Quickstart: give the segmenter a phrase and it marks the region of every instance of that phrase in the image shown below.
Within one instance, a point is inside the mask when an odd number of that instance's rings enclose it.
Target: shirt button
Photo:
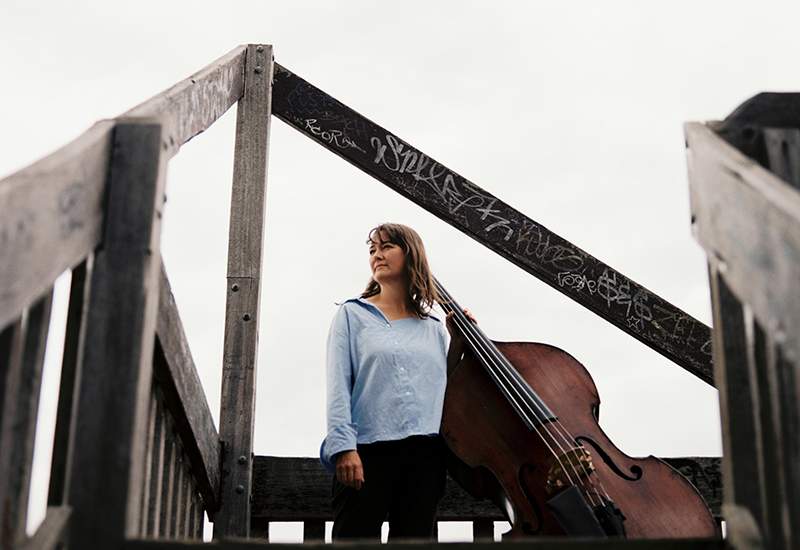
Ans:
[[[390,324],[388,323],[386,323],[386,327],[390,327]]]
[[[407,396],[412,394],[411,393],[410,391],[406,391],[405,393]]]

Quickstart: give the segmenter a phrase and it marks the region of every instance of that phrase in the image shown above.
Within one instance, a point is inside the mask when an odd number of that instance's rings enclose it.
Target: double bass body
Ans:
[[[595,385],[586,369],[569,354],[552,346],[534,343],[495,343],[497,347],[558,418],[563,428],[590,453],[595,471],[589,475],[599,482],[625,517],[624,526],[628,538],[712,537],[718,535],[717,525],[701,496],[689,482],[667,464],[654,457],[632,458],[619,451],[598,425],[596,415],[600,402]],[[512,525],[510,536],[555,535],[565,533],[546,503],[551,496],[546,489],[553,464],[553,455],[544,440],[526,426],[497,388],[481,364],[469,353],[450,374],[446,392],[442,423],[442,434],[463,468],[452,473],[474,496],[492,498],[508,515]]]

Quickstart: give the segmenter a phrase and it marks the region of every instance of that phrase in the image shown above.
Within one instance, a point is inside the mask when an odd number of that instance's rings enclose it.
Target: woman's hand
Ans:
[[[463,349],[464,345],[464,336],[457,326],[455,321],[454,312],[450,311],[446,317],[446,326],[451,337],[451,342],[455,344],[458,348]],[[477,324],[477,321],[470,311],[466,308],[462,311],[468,319],[474,324]]]
[[[338,481],[343,484],[354,488],[359,491],[364,482],[364,476],[362,463],[358,452],[354,450],[341,452],[337,457],[336,464],[336,476]]]

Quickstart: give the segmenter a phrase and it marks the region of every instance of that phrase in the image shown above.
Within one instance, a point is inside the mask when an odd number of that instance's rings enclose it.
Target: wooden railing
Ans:
[[[251,110],[264,105],[245,94],[247,82],[271,82],[271,48],[267,45],[240,46],[196,74],[113,120],[99,122],[67,146],[0,182],[0,434],[0,549],[19,545],[49,549],[66,540],[72,548],[113,547],[126,538],[201,538],[205,513],[211,518],[220,513],[222,486],[220,443],[187,343],[159,251],[161,213],[164,206],[165,165],[186,141],[203,131],[235,103],[254,118],[269,118],[269,111]],[[65,271],[72,272],[46,518],[34,537],[27,539],[25,532],[38,401],[55,279]],[[255,148],[237,152],[237,164],[265,163],[265,153]]]
[[[723,512],[727,519],[729,538],[736,548],[797,548],[800,544],[800,332],[800,151],[799,94],[762,94],[745,103],[722,123],[691,123],[686,126],[693,223],[696,238],[707,252],[714,318],[714,353],[715,377],[720,394],[724,454],[723,473],[725,488]]]
[[[54,546],[64,539],[73,547],[161,547],[168,538],[200,538],[205,513],[214,521],[215,538],[267,533],[270,520],[304,520],[307,539],[320,541],[328,513],[324,478],[315,460],[253,462],[252,445],[267,147],[273,103],[276,116],[331,151],[709,383],[720,381],[726,445],[727,518],[733,533],[744,533],[741,509],[765,539],[794,542],[797,531],[797,424],[795,361],[798,308],[794,300],[800,256],[796,226],[800,214],[795,191],[721,141],[710,126],[689,125],[693,203],[700,241],[709,250],[717,329],[714,335],[715,373],[712,377],[710,328],[284,68],[273,65],[270,45],[240,46],[196,74],[118,118],[100,122],[59,151],[0,181],[0,510],[0,543]],[[204,130],[238,101],[231,211],[220,430],[216,433],[159,255],[166,164],[181,145]],[[24,536],[39,391],[55,279],[69,269],[72,274],[47,516],[34,538]],[[451,486],[440,520],[473,520],[476,539],[488,539],[497,510],[470,500]],[[766,130],[741,136],[762,136],[771,170],[797,177],[796,134]],[[714,473],[714,459],[685,459],[673,464],[699,486]],[[743,225],[731,214],[740,203],[752,204],[752,220]],[[713,481],[703,493],[714,508],[720,485]],[[695,541],[699,548],[721,547],[719,541]],[[747,367],[734,367],[734,357],[747,357]]]

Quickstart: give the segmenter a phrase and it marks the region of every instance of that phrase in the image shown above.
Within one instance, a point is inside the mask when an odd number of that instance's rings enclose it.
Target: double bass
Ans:
[[[452,314],[456,326],[463,335],[469,351],[449,373],[440,431],[451,452],[449,474],[473,497],[491,499],[503,511],[511,525],[510,538],[549,535],[643,538],[695,538],[719,536],[718,526],[701,495],[681,474],[656,457],[632,458],[619,451],[598,425],[600,399],[594,383],[586,368],[564,350],[542,343],[501,343],[491,341],[478,326],[471,322],[437,279],[436,284],[443,310]]]

